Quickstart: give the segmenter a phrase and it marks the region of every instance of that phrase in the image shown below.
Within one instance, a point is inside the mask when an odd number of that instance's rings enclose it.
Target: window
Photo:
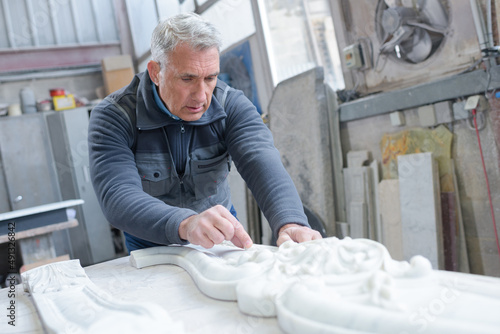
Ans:
[[[325,74],[325,81],[331,84],[336,89],[343,89],[344,85],[339,54],[329,7],[327,0],[259,0],[259,8],[272,70],[274,84],[303,72],[316,66],[323,66]]]
[[[250,0],[220,0],[202,14],[202,16],[214,24],[221,33],[223,40],[223,50],[247,38],[251,35],[255,33],[255,25]]]

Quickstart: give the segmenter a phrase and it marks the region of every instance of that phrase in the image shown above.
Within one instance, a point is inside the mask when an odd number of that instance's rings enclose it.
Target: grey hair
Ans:
[[[222,41],[219,31],[209,22],[204,19],[200,16],[194,13],[181,13],[160,22],[153,31],[151,42],[151,59],[159,63],[163,67],[168,61],[168,57],[178,44],[185,42],[191,47],[197,50],[205,50],[215,47],[220,52]]]

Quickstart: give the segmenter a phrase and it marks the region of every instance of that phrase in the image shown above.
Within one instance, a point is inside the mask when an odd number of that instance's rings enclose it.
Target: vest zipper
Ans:
[[[180,203],[181,207],[184,207],[184,194],[185,190],[184,188],[183,177],[181,176],[179,176],[180,192]]]
[[[183,194],[184,192],[183,175],[179,175],[177,172],[175,165],[175,161],[174,161],[172,153],[170,149],[170,146],[166,132],[165,127],[162,127],[163,132],[165,140],[169,149],[169,153],[171,162],[174,167],[173,166],[173,171],[175,175],[179,180],[179,184],[180,192],[179,197],[180,195],[180,204],[182,208],[184,205],[184,198]],[[181,133],[184,133],[185,131],[183,124],[181,124]]]
[[[184,172],[182,175],[178,175],[180,184],[180,202],[182,208],[184,205],[184,196],[185,190],[183,180]],[[180,148],[179,152],[183,152],[181,154],[181,156],[184,155],[184,150],[183,139],[181,139],[180,142]],[[180,125],[181,138],[184,137],[182,136],[185,132],[184,124],[182,122]]]

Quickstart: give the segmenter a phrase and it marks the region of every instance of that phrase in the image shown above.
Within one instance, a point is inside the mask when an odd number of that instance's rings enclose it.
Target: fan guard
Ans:
[[[376,11],[376,32],[381,46],[379,50],[380,54],[386,54],[392,59],[412,64],[417,64],[426,60],[434,54],[443,43],[448,25],[448,11],[449,13],[448,1],[444,0],[379,0]]]

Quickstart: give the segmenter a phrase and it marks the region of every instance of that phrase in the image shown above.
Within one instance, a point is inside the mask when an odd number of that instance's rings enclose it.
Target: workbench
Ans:
[[[182,268],[172,265],[159,265],[138,269],[130,265],[128,256],[83,268],[87,275],[98,287],[111,295],[117,300],[135,303],[149,302],[159,305],[168,312],[173,320],[184,323],[185,333],[243,333],[261,333],[265,334],[282,333],[275,318],[264,318],[249,316],[240,312],[236,302],[220,301],[206,296],[199,290],[187,272]],[[22,284],[16,286],[16,295],[15,299],[16,315],[15,328],[7,324],[9,320],[6,316],[6,309],[10,301],[7,288],[0,290],[0,308],[4,314],[0,313],[0,333],[21,333],[25,334],[44,333],[43,327],[36,309],[28,293],[24,292]]]

